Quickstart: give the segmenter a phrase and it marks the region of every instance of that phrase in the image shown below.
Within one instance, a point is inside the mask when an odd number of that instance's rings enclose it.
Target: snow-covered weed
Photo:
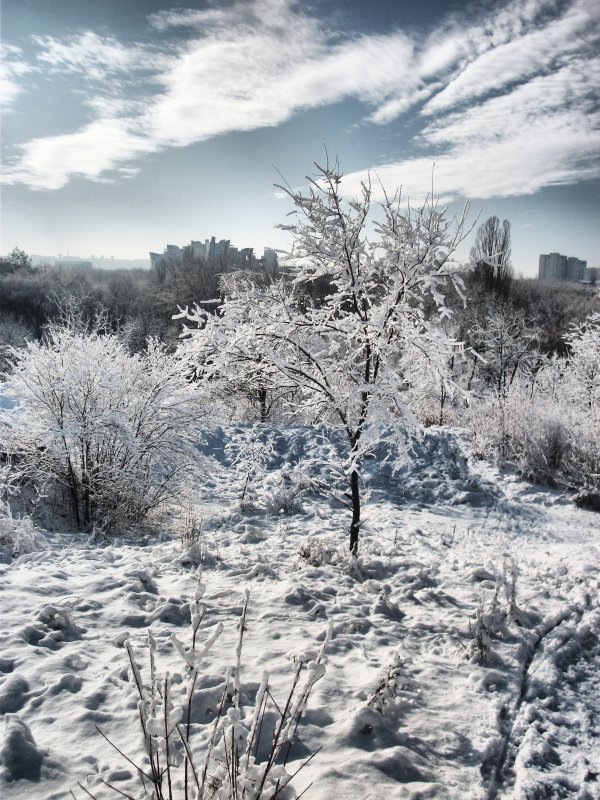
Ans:
[[[312,566],[320,567],[331,563],[336,553],[336,548],[324,541],[322,537],[314,536],[310,536],[301,546],[299,555],[302,559]]]
[[[467,654],[474,663],[482,663],[486,661],[491,653],[493,639],[506,638],[509,634],[509,627],[513,624],[520,624],[520,614],[517,604],[517,588],[518,568],[513,558],[505,557],[503,562],[502,573],[496,574],[494,588],[490,597],[488,586],[482,587],[474,621],[469,623],[469,631],[471,639]]]
[[[191,502],[187,507],[183,528],[181,534],[181,542],[182,558],[191,563],[198,566],[204,563],[206,556],[206,550],[202,523],[202,519]]]
[[[0,562],[7,562],[21,555],[41,550],[46,547],[46,542],[42,534],[34,524],[29,516],[25,515],[17,517],[13,515],[8,504],[0,500]]]
[[[491,648],[493,633],[493,629],[497,616],[497,612],[493,602],[497,596],[494,594],[492,603],[486,606],[484,595],[480,597],[476,612],[475,621],[469,624],[469,630],[471,641],[467,653],[470,660],[476,663],[482,663],[486,661],[490,652]]]
[[[212,647],[223,631],[221,622],[202,635],[201,627],[207,610],[202,600],[206,588],[199,573],[197,587],[191,605],[191,637],[187,643],[173,634],[170,641],[184,664],[185,678],[159,673],[157,662],[157,642],[149,630],[147,644],[148,674],[144,679],[130,640],[126,642],[132,677],[138,697],[138,709],[145,754],[144,763],[134,763],[125,752],[127,748],[99,731],[122,757],[136,768],[138,787],[157,800],[197,799],[202,800],[292,800],[297,796],[291,781],[317,752],[312,754],[290,773],[287,765],[310,694],[315,684],[325,674],[324,653],[331,636],[331,625],[317,654],[311,661],[298,658],[293,661],[291,686],[286,697],[278,704],[272,696],[268,672],[264,672],[252,703],[244,702],[253,693],[243,685],[241,677],[241,657],[249,597],[247,589],[240,621],[234,664],[226,670],[218,695],[213,721],[205,725],[194,722],[193,708],[200,676],[200,669],[208,659]],[[105,786],[122,796],[131,796],[120,788],[103,781]],[[90,797],[96,797],[88,778],[88,785],[79,787]]]
[[[400,692],[411,687],[413,682],[408,673],[407,665],[401,657],[399,652],[396,651],[384,677],[375,690],[367,702],[367,705],[379,712],[382,716],[386,716],[395,705]]]

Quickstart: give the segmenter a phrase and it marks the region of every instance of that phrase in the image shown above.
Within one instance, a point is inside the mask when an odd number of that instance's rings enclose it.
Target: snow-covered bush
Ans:
[[[268,513],[275,515],[291,515],[303,512],[302,497],[308,493],[317,493],[322,490],[322,484],[301,468],[295,468],[285,465],[272,473],[269,481],[265,481],[265,503]]]
[[[331,563],[336,552],[335,547],[319,536],[308,536],[300,548],[299,554],[302,559],[312,566],[321,567]]]
[[[21,471],[23,492],[28,486],[69,511],[78,529],[91,529],[95,524],[108,529],[140,521],[172,494],[180,476],[189,470],[194,421],[197,415],[186,376],[187,364],[171,355],[156,341],[149,341],[145,353],[131,355],[119,337],[96,328],[88,330],[74,318],[49,327],[43,342],[29,342],[23,350],[13,350],[14,363],[10,389],[17,406],[4,412],[0,424],[3,440],[1,449]]]
[[[27,338],[31,336],[31,332],[23,323],[16,319],[8,317],[4,319],[0,319],[0,377],[9,371],[11,362],[10,353],[13,348],[25,346]]]
[[[566,461],[572,449],[573,432],[561,406],[550,402],[537,392],[532,395],[529,385],[518,381],[504,397],[499,397],[495,394],[488,394],[484,399],[473,402],[467,413],[475,452],[481,456],[496,456],[516,464],[524,476],[532,480],[552,484],[561,482],[566,469]]]
[[[497,455],[516,463],[525,476],[534,480],[560,485],[576,491],[577,503],[600,509],[600,314],[592,314],[582,325],[574,326],[568,338],[570,352],[567,358],[550,357],[535,371],[522,371],[500,392],[490,392],[472,404],[469,410],[469,423],[476,452],[482,455]]]
[[[570,351],[564,377],[565,391],[565,399],[572,402],[583,411],[587,409],[591,417],[596,418],[600,413],[600,312],[596,312],[588,317],[581,325],[574,324],[566,340]]]
[[[20,516],[14,516],[7,502],[0,501],[0,562],[6,562],[26,553],[33,552],[43,549],[46,545],[44,537],[34,524],[30,517],[26,515]]]

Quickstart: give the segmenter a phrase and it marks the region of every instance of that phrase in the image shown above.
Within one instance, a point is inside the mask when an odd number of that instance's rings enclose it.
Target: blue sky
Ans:
[[[314,0],[251,0],[173,4],[151,0],[2,0],[3,61],[0,74],[3,176],[1,253],[19,246],[31,253],[146,258],[148,251],[215,235],[239,246],[285,246],[285,234],[277,229],[291,205],[274,186],[281,172],[290,185],[300,188],[314,161],[322,160],[324,146],[341,160],[345,190],[351,197],[371,170],[389,190],[402,186],[403,195],[417,205],[432,186],[453,213],[470,199],[473,219],[495,214],[512,222],[514,267],[525,274],[535,275],[539,252],[559,251],[600,265],[600,7],[597,0],[516,0],[505,2]]]

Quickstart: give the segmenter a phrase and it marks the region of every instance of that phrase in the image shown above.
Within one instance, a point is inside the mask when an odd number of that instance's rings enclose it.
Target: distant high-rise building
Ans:
[[[252,268],[254,265],[256,260],[254,254],[254,248],[242,248],[239,252],[240,263],[240,267],[245,268]]]
[[[278,263],[277,254],[275,250],[269,247],[265,247],[262,259],[263,264],[266,271],[273,276],[277,273]]]
[[[574,257],[564,256],[558,253],[540,254],[538,277],[541,280],[569,281],[578,282],[584,279],[587,262]]]
[[[201,242],[192,240],[189,247],[192,257],[197,258],[203,258],[206,256],[205,245]]]
[[[261,259],[257,259],[252,248],[245,248],[239,249],[231,244],[230,240],[222,239],[217,242],[214,236],[203,241],[193,240],[181,248],[175,245],[167,245],[162,254],[150,252],[150,259],[153,267],[158,267],[162,261],[183,261],[184,257],[190,257],[210,261],[215,261],[222,266],[225,271],[230,268],[247,269],[255,269],[260,265],[273,275],[277,272],[277,258],[276,251],[268,247],[264,248],[264,254]]]
[[[220,259],[227,261],[229,248],[230,244],[230,240],[221,240],[215,244],[214,251],[214,257]]]
[[[569,257],[567,263],[567,279],[569,281],[578,282],[583,281],[587,264],[587,262],[574,257]]]
[[[239,266],[240,260],[240,252],[238,248],[230,245],[228,255],[228,260],[230,265],[235,267]]]

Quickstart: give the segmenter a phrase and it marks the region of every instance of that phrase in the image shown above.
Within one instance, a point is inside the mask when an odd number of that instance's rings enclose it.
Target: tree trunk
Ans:
[[[351,494],[352,504],[352,521],[350,529],[350,550],[353,555],[357,555],[358,549],[361,503],[360,499],[359,476],[357,471],[353,470],[350,477]]]
[[[267,398],[267,388],[260,388],[258,392],[259,401],[260,405],[260,420],[261,424],[266,424],[268,415]]]

